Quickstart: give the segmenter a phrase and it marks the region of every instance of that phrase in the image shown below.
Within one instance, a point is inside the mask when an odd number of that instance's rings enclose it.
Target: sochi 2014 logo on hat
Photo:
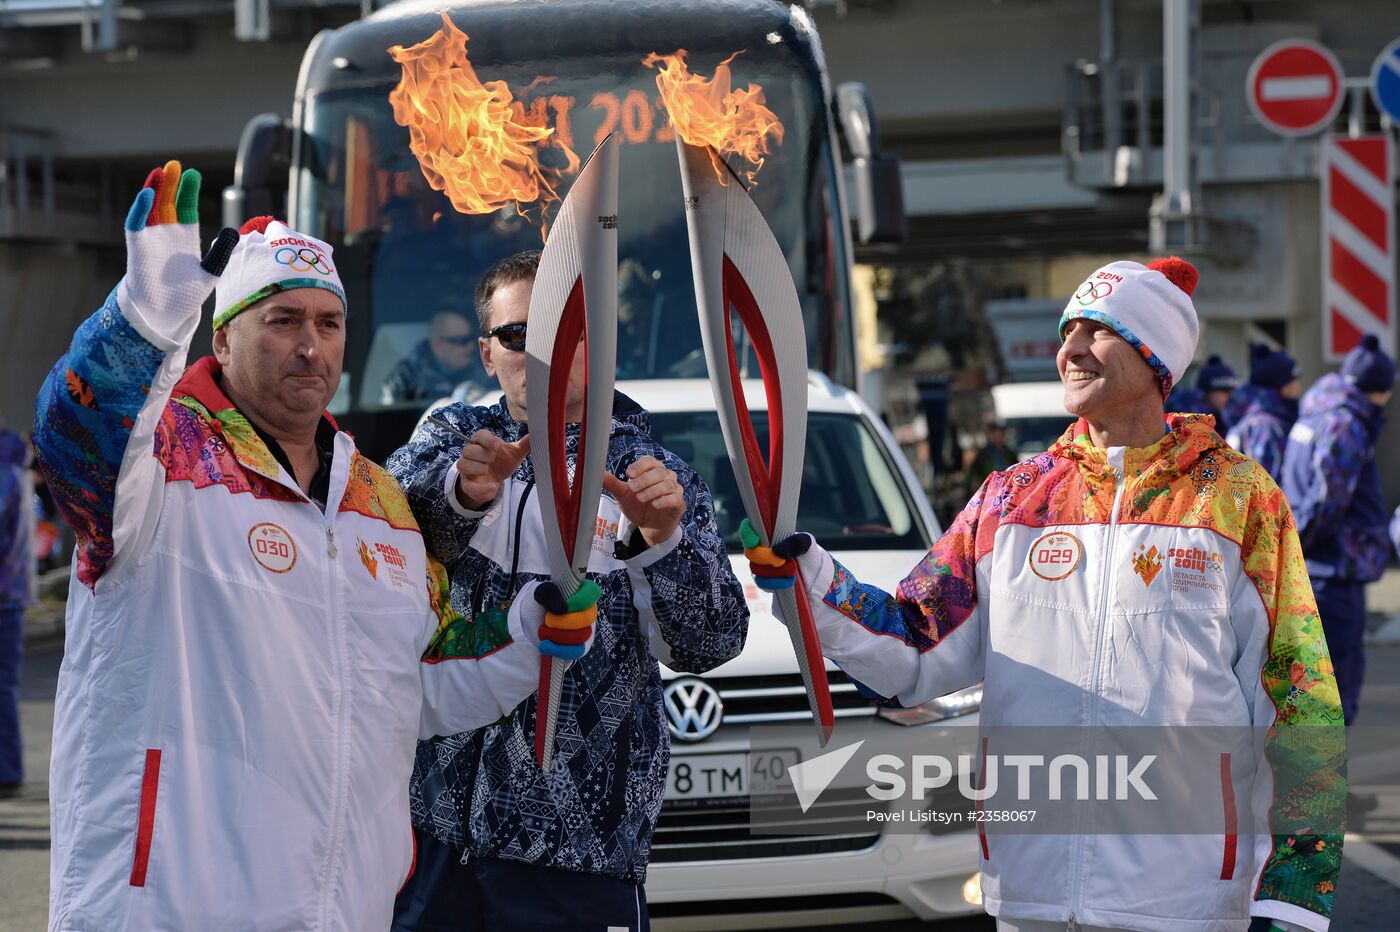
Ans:
[[[1032,543],[1028,557],[1028,562],[1031,569],[1037,576],[1048,581],[1059,581],[1071,575],[1080,565],[1083,555],[1083,546],[1079,539],[1072,534],[1065,532],[1053,532],[1042,536]]]
[[[296,237],[282,237],[268,242],[267,247],[272,250],[273,260],[280,265],[285,265],[293,271],[302,273],[314,271],[324,276],[329,276],[334,273],[335,269],[319,244]]]

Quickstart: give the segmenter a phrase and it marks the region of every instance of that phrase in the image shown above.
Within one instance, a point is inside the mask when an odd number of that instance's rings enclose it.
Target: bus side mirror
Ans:
[[[254,216],[273,215],[286,221],[286,191],[290,163],[292,134],[289,121],[274,113],[265,113],[253,117],[244,128],[237,151],[233,184],[224,188],[222,195],[222,220],[224,225],[238,229],[247,220]]]
[[[881,153],[879,131],[873,104],[864,83],[847,82],[838,86],[836,100],[839,122],[852,156],[856,194],[858,237],[862,244],[903,242],[907,237],[907,221],[904,209],[899,158]]]

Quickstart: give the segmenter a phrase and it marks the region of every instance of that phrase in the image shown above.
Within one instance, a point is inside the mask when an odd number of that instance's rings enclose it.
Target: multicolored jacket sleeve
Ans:
[[[749,614],[743,590],[732,569],[716,519],[711,494],[701,477],[680,459],[658,447],[649,451],[677,474],[686,502],[686,514],[672,537],[625,561],[633,591],[633,602],[653,656],[678,672],[703,673],[741,654],[747,635]],[[625,521],[618,538],[625,541],[631,536]]]
[[[1268,623],[1255,626],[1260,643],[1251,646],[1241,664],[1242,677],[1250,672],[1242,665],[1255,663],[1258,674],[1252,710],[1256,726],[1262,730],[1267,767],[1261,767],[1253,795],[1255,812],[1267,812],[1270,833],[1256,836],[1256,863],[1260,864],[1253,914],[1290,922],[1309,929],[1325,929],[1330,915],[1341,858],[1346,789],[1344,772],[1345,740],[1341,707],[1327,647],[1289,503],[1275,486],[1254,493],[1242,549],[1246,572],[1257,592],[1240,592],[1241,611],[1264,610]]]
[[[1002,472],[991,475],[924,559],[900,584],[894,596],[858,580],[849,571],[815,546],[801,561],[825,656],[865,687],[908,708],[982,681],[985,668],[986,603],[979,595],[988,585],[979,564],[989,550],[995,524],[995,505],[1004,484]],[[814,552],[822,562],[820,567],[811,564]]]
[[[92,588],[114,562],[153,533],[163,490],[152,448],[159,417],[183,370],[187,347],[201,312],[196,304],[185,319],[154,321],[118,304],[119,289],[114,289],[99,310],[79,327],[68,350],[51,371],[37,397],[34,442],[38,462],[59,509],[78,537],[76,571],[80,583]]]
[[[467,619],[451,604],[449,575],[441,563],[428,557],[427,580],[432,631],[420,665],[423,695],[420,723],[420,738],[452,735],[481,728],[508,715],[537,689],[540,653],[516,615],[498,607]]]

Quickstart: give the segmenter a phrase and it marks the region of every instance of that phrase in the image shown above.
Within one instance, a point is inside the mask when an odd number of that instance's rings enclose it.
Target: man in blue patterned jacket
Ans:
[[[1383,409],[1390,398],[1396,381],[1396,365],[1371,334],[1345,357],[1340,374],[1326,374],[1302,397],[1300,418],[1289,433],[1284,460],[1282,488],[1291,503],[1335,671],[1346,723],[1354,723],[1364,673],[1365,585],[1380,578],[1388,561],[1387,516],[1374,446],[1384,424]]]
[[[1259,463],[1277,481],[1281,481],[1285,447],[1288,435],[1298,416],[1301,385],[1297,361],[1284,350],[1271,350],[1267,345],[1256,343],[1251,347],[1251,367],[1249,384],[1236,392],[1231,401],[1245,395],[1249,402],[1233,417],[1226,415],[1231,425],[1226,440],[1233,448]]]
[[[533,756],[537,704],[533,696],[499,722],[478,731],[420,743],[411,791],[419,865],[397,903],[394,930],[640,930],[648,928],[643,885],[670,756],[658,660],[679,671],[703,673],[741,653],[749,619],[742,588],[731,569],[708,489],[696,472],[650,437],[647,412],[619,393],[615,400],[602,500],[588,573],[601,586],[595,648],[566,672],[552,767],[542,773]],[[539,253],[510,256],[487,271],[476,293],[485,370],[500,382],[505,397],[493,407],[447,406],[437,415],[472,441],[466,443],[431,422],[387,463],[406,491],[431,553],[450,568],[453,604],[487,615],[503,611],[524,584],[549,575],[536,481],[528,451],[524,348],[526,323]],[[583,400],[583,353],[578,353],[570,383],[567,451],[575,455]]]

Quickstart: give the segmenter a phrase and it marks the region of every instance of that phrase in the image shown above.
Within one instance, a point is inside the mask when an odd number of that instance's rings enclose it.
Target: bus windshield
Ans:
[[[522,218],[509,209],[478,217],[456,213],[444,195],[429,188],[408,143],[408,131],[395,123],[388,98],[392,83],[377,83],[315,91],[307,97],[293,214],[303,230],[331,242],[351,307],[344,379],[332,412],[418,410],[451,393],[463,401],[493,387],[479,361],[473,292],[484,269],[516,251],[541,247],[538,217]],[[549,60],[548,64],[474,61],[483,79],[504,79],[527,107],[548,107],[551,124],[582,158],[610,131],[622,142],[619,217],[619,319],[617,379],[703,378],[706,371],[696,315],[676,148],[651,70],[632,52],[623,57]],[[787,256],[804,314],[810,365],[846,385],[855,382],[850,317],[845,305],[846,248],[835,190],[837,165],[818,73],[782,44],[748,49],[733,62],[735,87],[759,83],[786,133],[758,174],[753,196]],[[722,56],[698,54],[689,61],[695,72],[709,73]]]

